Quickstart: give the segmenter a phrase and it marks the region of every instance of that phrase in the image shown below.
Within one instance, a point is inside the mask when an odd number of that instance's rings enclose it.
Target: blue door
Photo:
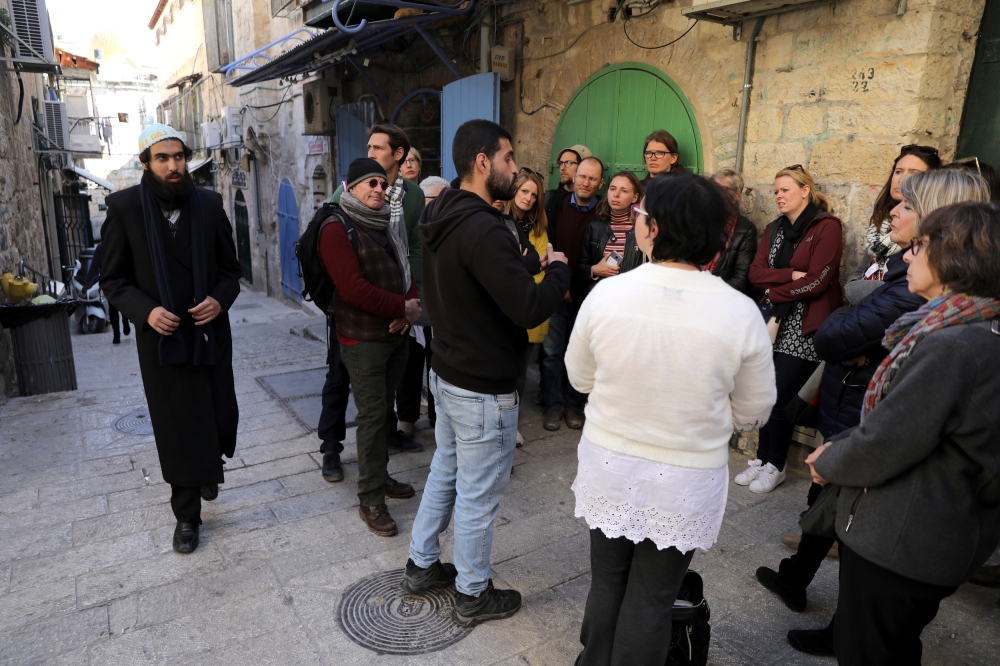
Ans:
[[[339,106],[336,111],[336,128],[337,170],[338,182],[344,180],[349,166],[353,160],[367,156],[368,125],[354,113],[356,104]]]
[[[300,237],[298,211],[298,207],[293,188],[289,180],[285,178],[279,187],[278,208],[282,289],[285,295],[301,303],[301,281],[298,262],[295,256],[295,245]]]
[[[484,119],[499,123],[499,75],[495,73],[485,73],[464,78],[443,87],[441,107],[441,154],[442,176],[449,182],[457,176],[452,157],[452,143],[458,127],[466,121],[474,119]]]

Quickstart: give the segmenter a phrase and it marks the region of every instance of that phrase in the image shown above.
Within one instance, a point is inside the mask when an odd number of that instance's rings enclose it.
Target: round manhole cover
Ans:
[[[403,570],[396,570],[371,575],[354,584],[344,592],[339,608],[338,621],[344,631],[352,641],[379,654],[414,655],[441,650],[459,641],[470,633],[473,629],[459,627],[450,619],[456,593],[453,586],[443,589],[430,590],[419,596],[405,594],[400,586]]]
[[[120,432],[131,435],[139,435],[146,436],[153,435],[153,429],[150,418],[148,408],[144,407],[127,414],[117,419],[112,427]]]

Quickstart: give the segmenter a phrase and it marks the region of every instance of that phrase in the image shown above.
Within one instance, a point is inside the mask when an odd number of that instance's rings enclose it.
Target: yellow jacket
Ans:
[[[533,229],[529,234],[529,239],[540,257],[545,256],[549,240],[546,232],[543,232],[540,236],[536,236]],[[529,343],[534,344],[543,342],[547,334],[549,326],[549,321],[547,320],[539,326],[528,330]],[[539,283],[543,280],[545,273],[543,271],[534,276],[535,282]]]

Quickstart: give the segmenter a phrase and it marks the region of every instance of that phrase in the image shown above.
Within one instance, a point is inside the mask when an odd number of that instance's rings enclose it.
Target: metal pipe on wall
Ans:
[[[759,17],[756,22],[750,37],[747,49],[741,104],[735,167],[736,172],[742,174],[747,123],[755,57],[756,40],[766,17]]]

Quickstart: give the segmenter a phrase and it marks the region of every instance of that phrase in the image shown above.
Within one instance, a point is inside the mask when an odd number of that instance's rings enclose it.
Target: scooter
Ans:
[[[71,294],[78,301],[78,305],[73,315],[82,333],[100,333],[104,331],[109,319],[107,303],[100,288],[99,279],[94,279],[91,284],[84,284],[89,272],[93,260],[94,248],[87,248],[82,251],[79,258],[75,263],[70,282]]]

